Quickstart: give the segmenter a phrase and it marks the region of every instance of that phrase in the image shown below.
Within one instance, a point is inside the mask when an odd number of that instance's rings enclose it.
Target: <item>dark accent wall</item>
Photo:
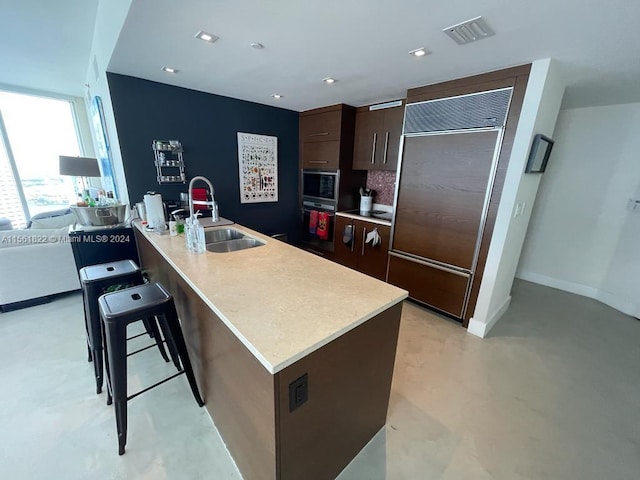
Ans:
[[[163,199],[178,200],[181,192],[187,192],[188,180],[197,175],[203,175],[212,181],[221,216],[266,234],[286,233],[293,242],[297,242],[299,226],[298,199],[298,112],[172,86],[114,73],[107,74],[130,201],[134,203],[141,200],[147,191],[156,191],[162,194]],[[237,132],[241,132],[274,136],[278,137],[278,203],[240,204],[237,138]],[[178,140],[183,144],[187,184],[158,185],[152,146],[153,139]],[[198,183],[199,188],[206,185]]]

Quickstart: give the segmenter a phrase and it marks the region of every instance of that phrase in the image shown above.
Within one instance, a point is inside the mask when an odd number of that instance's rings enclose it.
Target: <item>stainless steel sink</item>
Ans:
[[[244,238],[234,239],[216,242],[207,244],[206,247],[207,251],[218,253],[223,253],[257,247],[265,245],[265,243],[257,239],[244,236]]]
[[[205,230],[205,244],[207,244],[224,241],[244,238],[246,235],[239,231],[235,229],[229,228],[224,229]]]
[[[205,241],[207,251],[218,253],[223,253],[252,248],[265,245],[265,242],[249,236],[235,229],[228,228],[226,229],[205,230]]]

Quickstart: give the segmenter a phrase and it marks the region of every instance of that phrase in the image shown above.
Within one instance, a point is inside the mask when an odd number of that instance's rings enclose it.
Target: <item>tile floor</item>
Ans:
[[[340,475],[338,480],[465,479],[635,479],[640,477],[640,322],[595,301],[517,280],[510,309],[485,340],[477,339],[455,324],[410,303],[405,302],[387,425]],[[86,363],[80,294],[69,294],[49,304],[0,315],[0,479],[240,479],[240,475],[204,409],[198,408],[183,376],[130,401],[129,435],[126,455],[118,457],[113,411],[105,405],[105,394],[95,396],[91,365]],[[174,370],[152,349],[130,358],[130,390],[152,383]]]

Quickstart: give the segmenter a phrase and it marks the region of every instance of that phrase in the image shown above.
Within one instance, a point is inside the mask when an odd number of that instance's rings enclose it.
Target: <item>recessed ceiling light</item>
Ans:
[[[264,48],[264,45],[260,43],[256,42],[252,42],[250,45],[252,48],[257,49],[259,50]]]
[[[197,38],[210,43],[213,43],[219,39],[219,37],[210,33],[200,30],[195,34],[195,38]]]
[[[408,53],[416,57],[419,57],[427,55],[430,53],[426,48],[422,47],[417,49],[416,49],[409,52]]]
[[[328,84],[332,84],[336,82],[337,80],[331,77],[327,77],[323,79],[322,80],[322,81]]]
[[[179,70],[170,67],[164,66],[162,67],[162,71],[163,71],[167,73],[175,74],[179,72]]]
[[[271,94],[271,98],[272,97],[275,99],[279,99],[283,97],[282,95],[278,94]]]

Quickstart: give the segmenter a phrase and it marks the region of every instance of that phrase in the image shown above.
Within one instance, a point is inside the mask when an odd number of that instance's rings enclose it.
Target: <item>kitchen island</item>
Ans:
[[[153,280],[163,283],[174,297],[192,362],[207,409],[244,478],[249,479],[333,479],[385,424],[391,384],[402,304],[407,292],[238,225],[232,227],[266,243],[262,246],[233,252],[194,254],[186,250],[183,236],[155,235],[136,224],[136,236],[142,265]]]

